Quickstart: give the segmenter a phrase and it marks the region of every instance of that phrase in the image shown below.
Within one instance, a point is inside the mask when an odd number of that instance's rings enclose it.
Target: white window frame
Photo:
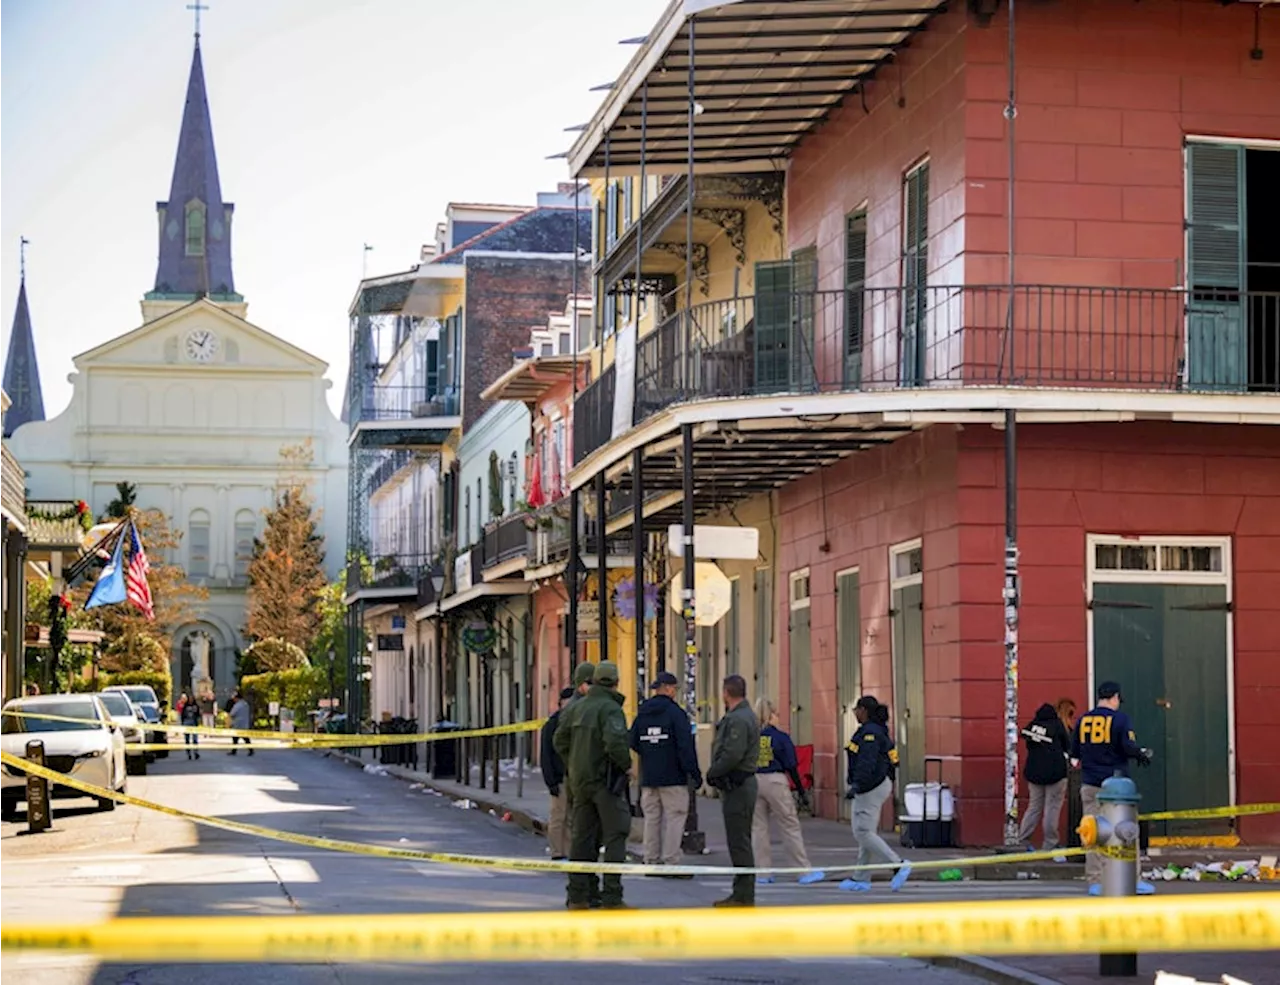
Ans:
[[[1223,585],[1226,590],[1226,689],[1227,699],[1229,804],[1237,804],[1235,674],[1234,660],[1233,561],[1231,536],[1127,536],[1115,534],[1087,534],[1086,539],[1086,630],[1088,699],[1090,704],[1096,688],[1094,638],[1094,616],[1092,605],[1095,583],[1137,583]],[[1218,547],[1222,550],[1222,572],[1100,570],[1095,567],[1097,545],[1154,546],[1158,549],[1165,546]]]
[[[788,577],[788,598],[790,612],[811,607],[812,591],[812,583],[810,573],[810,568],[806,566],[791,572]],[[802,580],[807,581],[807,590],[805,596],[799,599],[796,598],[796,584]]]
[[[896,559],[915,550],[920,550],[923,556],[922,538],[914,538],[914,539],[894,545],[889,546],[889,569],[891,590],[916,584],[923,584],[923,570],[913,574],[902,576],[896,575]]]

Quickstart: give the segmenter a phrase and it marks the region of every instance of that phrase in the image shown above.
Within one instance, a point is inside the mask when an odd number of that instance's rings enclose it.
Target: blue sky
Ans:
[[[214,0],[202,22],[202,47],[224,198],[237,206],[233,244],[236,287],[248,300],[250,320],[329,361],[336,409],[346,370],[346,309],[362,271],[362,243],[370,243],[369,274],[407,268],[432,234],[447,201],[528,202],[568,177],[564,161],[545,158],[568,148],[573,136],[563,128],[589,119],[602,97],[589,87],[614,79],[636,49],[617,41],[647,33],[666,0]],[[5,0],[0,10],[0,220],[2,235],[3,356],[19,285],[19,235],[29,238],[27,279],[47,414],[52,417],[70,400],[71,356],[138,326],[140,297],[153,286],[157,244],[155,202],[167,196],[192,51],[192,16],[184,0]]]

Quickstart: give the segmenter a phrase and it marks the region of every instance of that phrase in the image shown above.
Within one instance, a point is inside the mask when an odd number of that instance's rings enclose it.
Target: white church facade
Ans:
[[[138,508],[161,510],[183,537],[172,560],[210,591],[193,624],[175,629],[172,665],[175,689],[190,686],[194,658],[208,641],[208,668],[220,699],[235,686],[235,651],[246,646],[246,573],[254,538],[260,533],[282,476],[281,451],[308,442],[313,456],[307,473],[325,541],[325,568],[332,580],[346,564],[347,431],[328,406],[327,363],[246,320],[247,306],[232,282],[230,241],[232,206],[221,200],[198,43],[194,55],[169,201],[159,205],[159,258],[155,287],[142,301],[143,324],[75,357],[70,406],[50,421],[34,420],[19,427],[10,437],[11,449],[27,470],[30,499],[84,499],[99,516],[115,496],[117,482],[135,484]]]

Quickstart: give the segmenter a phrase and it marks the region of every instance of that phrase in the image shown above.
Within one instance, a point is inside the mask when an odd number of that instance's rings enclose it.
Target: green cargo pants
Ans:
[[[603,862],[625,863],[627,841],[630,830],[630,812],[626,798],[601,788],[588,797],[578,796],[573,797],[570,861],[599,862],[599,846],[604,848]],[[570,873],[568,877],[567,903],[592,903],[596,894],[597,876],[590,873]],[[606,907],[620,905],[624,899],[620,874],[605,874],[603,878],[603,887],[599,897],[601,904]]]
[[[742,785],[733,790],[722,792],[721,799],[728,848],[732,866],[750,868],[755,864],[752,843],[752,828],[758,789],[756,775],[750,775]],[[734,876],[731,897],[741,902],[754,906],[755,890],[755,876],[751,874]]]

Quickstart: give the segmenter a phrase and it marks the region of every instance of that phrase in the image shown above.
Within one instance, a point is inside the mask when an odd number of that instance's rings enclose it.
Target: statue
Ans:
[[[213,680],[209,670],[209,656],[210,644],[208,636],[200,631],[190,636],[190,649],[192,660],[192,668],[191,677],[193,690],[199,693],[207,691],[211,694],[213,690]]]

